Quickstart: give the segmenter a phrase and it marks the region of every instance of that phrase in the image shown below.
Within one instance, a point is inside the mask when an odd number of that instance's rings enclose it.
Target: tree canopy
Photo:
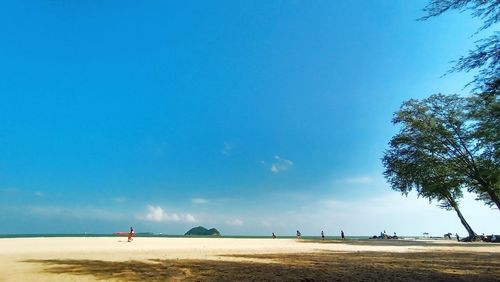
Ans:
[[[389,141],[389,149],[385,151],[382,161],[385,168],[384,175],[393,189],[406,195],[414,189],[420,197],[424,197],[431,201],[436,200],[442,208],[455,210],[462,223],[467,230],[471,239],[477,237],[463,216],[458,205],[464,189],[476,194],[478,200],[483,200],[488,206],[495,206],[500,210],[500,102],[499,98],[500,88],[500,32],[495,31],[493,35],[476,41],[476,48],[458,59],[450,72],[478,70],[477,74],[472,82],[476,84],[475,90],[482,89],[468,98],[455,95],[436,94],[421,100],[412,99],[403,103],[400,109],[394,114],[393,123],[400,126],[400,131]],[[442,14],[450,10],[470,11],[473,17],[477,17],[484,21],[477,33],[494,25],[500,20],[500,0],[431,0],[424,9],[425,15],[419,20],[425,20]]]
[[[476,187],[486,185],[490,187],[489,191],[485,191],[479,194],[479,198],[483,200],[490,205],[496,204],[498,208],[498,197],[500,193],[500,107],[499,90],[492,92],[486,92],[475,95],[469,98],[468,109],[468,114],[472,128],[472,137],[475,142],[474,144],[478,152],[476,158],[477,167],[476,168],[478,176],[475,181],[469,183],[475,187],[471,190],[480,191],[484,191]]]
[[[391,140],[389,149],[385,152],[382,160],[385,168],[384,175],[393,189],[407,195],[410,191],[415,190],[419,196],[439,202],[439,206],[448,210],[454,209],[468,233],[471,238],[476,235],[459,210],[459,200],[462,196],[462,188],[467,185],[467,176],[461,173],[461,167],[467,165],[460,159],[464,149],[459,143],[470,144],[466,135],[464,114],[461,110],[465,104],[465,100],[456,96],[447,96],[438,94],[422,101],[413,99],[405,102],[399,111],[394,114],[393,123],[402,125],[400,131]],[[447,111],[443,112],[444,107]]]
[[[499,139],[500,104],[497,95],[483,93],[469,98],[465,98],[455,95],[435,94],[426,99],[418,100],[414,99],[404,102],[399,111],[394,114],[393,123],[401,126],[400,131],[390,140],[389,149],[385,151],[382,161],[385,168],[384,175],[393,189],[407,195],[411,190],[416,190],[418,195],[439,202],[442,208],[454,209],[471,237],[475,234],[470,226],[465,220],[458,207],[459,200],[462,196],[463,187],[476,194],[478,199],[484,201],[487,205],[494,206],[500,209],[500,167],[498,147]]]
[[[498,76],[500,72],[500,32],[496,31],[493,34],[485,38],[477,40],[475,49],[470,50],[468,54],[460,57],[455,63],[450,72],[459,72],[463,71],[467,72],[478,69],[478,73],[471,83],[476,84],[476,89],[481,89],[484,91],[490,89],[497,89],[500,84]],[[472,16],[481,19],[483,23],[478,32],[487,29],[496,24],[500,21],[500,1],[496,0],[431,0],[423,10],[426,14],[419,20],[426,20],[430,18],[438,16],[450,10],[466,11],[470,11]]]
[[[500,20],[500,5],[498,0],[432,0],[424,7],[423,11],[427,14],[419,19],[426,20],[432,17],[438,16],[450,10],[466,11],[470,11],[473,17],[477,17],[483,20],[484,23],[481,29],[485,29],[488,28]]]

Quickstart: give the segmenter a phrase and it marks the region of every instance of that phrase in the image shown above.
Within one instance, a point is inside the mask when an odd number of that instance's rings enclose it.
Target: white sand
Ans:
[[[78,238],[12,238],[0,239],[0,281],[53,281],[51,274],[42,273],[43,266],[35,263],[24,262],[25,260],[70,259],[79,259],[117,261],[159,259],[202,259],[225,260],[245,260],[241,258],[228,257],[222,255],[246,254],[293,253],[327,251],[349,252],[364,251],[395,252],[443,251],[491,252],[500,253],[500,246],[495,244],[477,245],[471,248],[469,244],[450,241],[433,241],[430,246],[411,245],[407,246],[395,244],[352,245],[340,243],[325,244],[321,243],[302,242],[292,239],[251,239],[217,238],[138,238],[129,243],[125,237],[80,237]],[[63,275],[59,275],[56,280],[77,281],[94,281],[93,277]]]

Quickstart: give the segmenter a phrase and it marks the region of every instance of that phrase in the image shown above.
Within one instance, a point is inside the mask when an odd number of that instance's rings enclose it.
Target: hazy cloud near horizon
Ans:
[[[111,226],[125,226],[134,225],[137,231],[160,232],[167,234],[184,234],[187,229],[196,225],[219,228],[223,235],[267,235],[273,232],[280,235],[292,235],[297,228],[305,235],[318,235],[322,229],[329,236],[335,236],[342,229],[349,235],[374,235],[384,230],[402,235],[420,235],[425,231],[435,237],[449,232],[462,234],[466,233],[454,212],[438,208],[436,203],[429,204],[426,199],[416,198],[414,194],[404,197],[392,191],[382,195],[354,200],[342,200],[327,197],[313,201],[286,198],[292,208],[287,210],[273,210],[273,204],[264,204],[257,210],[240,210],[239,216],[228,216],[223,212],[217,211],[217,206],[209,212],[200,212],[200,218],[191,213],[168,212],[160,206],[147,205],[146,212],[136,215],[136,221],[132,214],[121,213],[110,209],[86,206],[70,208],[50,205],[42,206],[12,207],[4,206],[0,210],[3,214],[17,215],[29,214],[34,221],[48,222],[44,219],[60,219],[69,220],[63,230],[49,224],[44,232],[60,233],[65,230],[81,230],[81,226],[89,226],[93,221],[114,223]],[[482,223],[482,218],[498,218],[498,211],[484,206],[481,202],[475,201],[473,195],[467,194],[461,205],[463,214],[476,232],[489,234],[499,229],[500,225]],[[95,232],[110,233],[117,230],[109,230],[105,228],[101,230],[89,229]],[[11,233],[4,225],[0,233]],[[440,222],[436,226],[433,222]]]
[[[162,207],[158,206],[148,205],[146,210],[148,210],[146,214],[137,216],[138,219],[157,222],[183,222],[194,223],[198,221],[192,214],[188,213],[167,213]]]
[[[191,201],[193,204],[198,204],[200,205],[207,204],[211,201],[210,200],[203,198],[195,198],[191,199]]]

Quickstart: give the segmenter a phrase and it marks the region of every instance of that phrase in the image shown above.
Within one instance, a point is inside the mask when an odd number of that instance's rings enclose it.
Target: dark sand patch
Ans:
[[[328,252],[320,253],[257,255],[236,255],[231,257],[235,258],[256,259],[271,259],[277,263],[268,263],[241,261],[207,260],[191,260],[187,259],[169,260],[130,261],[118,262],[95,260],[28,260],[23,262],[42,264],[44,268],[43,272],[56,275],[53,279],[57,280],[57,274],[90,275],[101,280],[138,281],[295,281],[499,281],[500,273],[500,254],[496,253],[434,252],[402,253],[370,252],[342,253]]]
[[[336,239],[334,240],[302,240],[301,243],[311,243],[334,244],[342,244],[362,246],[401,246],[430,247],[464,247],[468,248],[485,247],[496,247],[500,248],[500,244],[491,243],[487,242],[461,242],[459,243],[455,241],[449,240],[424,241],[422,240],[392,240],[386,239],[382,240],[380,239],[358,240],[344,240]]]

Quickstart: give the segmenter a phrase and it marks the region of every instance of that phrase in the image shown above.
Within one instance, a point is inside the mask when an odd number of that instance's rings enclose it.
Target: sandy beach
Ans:
[[[270,281],[373,281],[444,280],[497,281],[500,276],[500,245],[481,243],[460,243],[445,240],[425,241],[384,240],[356,241],[314,241],[287,239],[184,238],[138,238],[129,243],[124,237],[73,237],[69,238],[10,238],[0,239],[0,281],[159,281]]]

